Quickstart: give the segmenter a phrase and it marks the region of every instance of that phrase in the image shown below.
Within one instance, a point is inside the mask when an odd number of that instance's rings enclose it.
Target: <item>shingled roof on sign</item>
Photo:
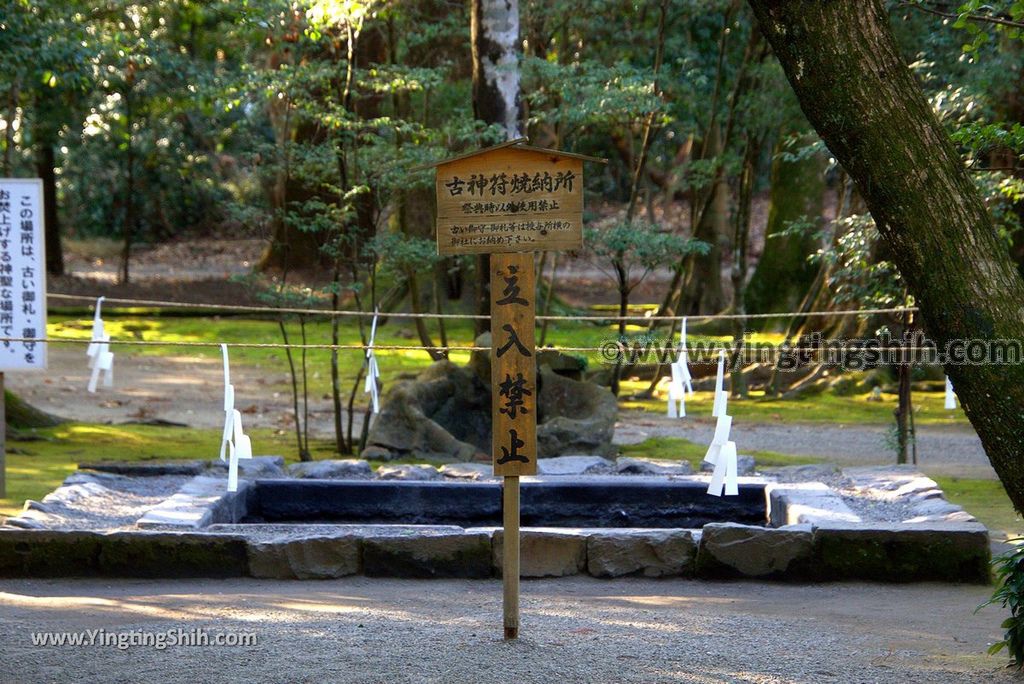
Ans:
[[[522,137],[473,151],[435,162],[414,167],[413,170],[419,170],[433,168],[469,158],[489,153],[497,150],[509,148],[566,158],[570,158],[606,164],[606,159],[558,150],[535,147],[526,144],[528,138]]]

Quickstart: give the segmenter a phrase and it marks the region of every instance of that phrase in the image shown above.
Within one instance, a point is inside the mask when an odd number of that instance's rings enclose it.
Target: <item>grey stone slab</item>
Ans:
[[[442,475],[436,467],[425,464],[400,464],[396,465],[382,465],[377,468],[377,478],[384,480],[424,480],[428,481],[441,479]]]
[[[440,471],[441,475],[447,478],[465,480],[483,480],[494,479],[492,464],[482,463],[449,463],[441,466]]]
[[[240,535],[253,542],[284,541],[307,538],[332,537],[354,537],[358,538],[381,537],[409,537],[460,534],[466,530],[462,527],[449,525],[401,525],[379,524],[340,524],[326,523],[292,524],[260,523],[256,524],[214,524],[205,529],[211,532]]]
[[[217,522],[232,522],[241,518],[245,511],[245,501],[250,483],[239,480],[237,493],[227,492],[227,484],[225,479],[203,476],[198,476],[186,482],[178,492],[145,513],[136,523],[139,528],[172,527],[198,529]]]
[[[690,530],[658,529],[625,529],[604,531],[589,535],[587,545],[587,567],[590,575],[607,578],[634,575],[653,577],[692,575],[693,563],[696,552],[696,545]]]
[[[808,482],[832,479],[840,473],[840,469],[837,465],[825,463],[776,467],[772,468],[763,468],[761,473],[774,477],[779,483],[787,483]]]
[[[616,460],[615,469],[617,473],[631,475],[689,475],[693,474],[693,468],[688,461],[680,460],[658,459],[639,457],[620,457]]]
[[[250,576],[258,578],[287,579],[332,579],[356,574],[360,571],[361,543],[357,536],[343,536],[310,537],[280,541],[252,542],[248,544],[248,561]]]
[[[284,458],[280,456],[256,456],[250,459],[239,459],[238,464],[239,477],[248,479],[284,477],[286,475],[284,467]],[[215,472],[220,471],[227,472],[229,463],[216,459],[208,462],[208,469]]]
[[[860,522],[861,518],[854,512],[834,490],[821,482],[770,484],[765,488],[768,501],[770,524],[774,527],[803,523],[820,524],[828,521],[850,523]]]
[[[537,460],[538,475],[545,476],[576,476],[594,473],[610,473],[614,468],[614,462],[600,456],[586,455],[567,455],[550,458],[541,458]]]
[[[713,523],[704,526],[697,554],[696,569],[698,576],[709,578],[726,578],[741,577],[767,579],[805,579],[813,576],[813,533],[808,525],[789,526],[777,529],[726,523]]]
[[[288,475],[297,478],[326,479],[368,479],[374,476],[370,465],[365,459],[327,459],[322,460],[302,462],[291,464],[288,468]]]
[[[79,463],[78,468],[82,471],[92,471],[131,476],[160,476],[169,475],[196,476],[201,474],[208,468],[208,462],[204,460],[169,460],[165,461],[102,461]]]

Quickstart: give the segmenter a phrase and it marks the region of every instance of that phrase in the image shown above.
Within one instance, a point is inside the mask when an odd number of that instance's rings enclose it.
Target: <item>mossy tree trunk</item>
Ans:
[[[896,45],[882,0],[748,0],[780,61],[808,119],[856,183],[896,263],[919,304],[925,328],[941,348],[952,340],[1024,340],[1024,281],[1017,272],[967,171]],[[1019,451],[1024,439],[1024,365],[945,365],[967,415],[979,435],[988,456],[1016,508],[1024,512],[1024,462]]]
[[[35,408],[13,393],[5,389],[4,394],[5,416],[6,426],[13,430],[51,427],[61,424],[63,419]]]
[[[818,269],[807,258],[819,247],[813,235],[782,235],[794,222],[804,218],[814,221],[822,215],[827,161],[824,155],[819,153],[795,160],[786,160],[779,155],[785,150],[780,145],[776,150],[771,172],[770,204],[764,249],[746,291],[747,310],[751,313],[765,313],[775,311],[790,311],[799,303],[814,281]],[[806,136],[798,143],[802,146],[813,143],[813,136]]]
[[[711,249],[705,254],[695,253],[687,258],[686,275],[684,280],[682,301],[679,311],[683,314],[718,313],[726,307],[726,300],[722,285],[723,242],[727,242],[727,233],[729,229],[729,187],[723,173],[718,173],[712,182],[709,201],[698,215],[690,214],[696,219],[693,237],[709,244]],[[716,125],[709,134],[711,138],[708,147],[710,157],[717,157],[723,153],[723,140]],[[691,206],[700,205],[699,192],[692,193]]]

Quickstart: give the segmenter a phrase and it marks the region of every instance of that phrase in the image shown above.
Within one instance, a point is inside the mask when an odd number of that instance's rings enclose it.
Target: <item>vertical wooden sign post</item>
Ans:
[[[490,253],[492,436],[492,459],[494,475],[503,477],[503,606],[505,639],[516,639],[519,633],[520,523],[520,477],[537,474],[536,426],[538,389],[536,379],[535,318],[536,301],[534,251],[582,248],[583,160],[605,162],[601,159],[527,146],[523,138],[434,164],[436,175],[438,252],[443,255]]]

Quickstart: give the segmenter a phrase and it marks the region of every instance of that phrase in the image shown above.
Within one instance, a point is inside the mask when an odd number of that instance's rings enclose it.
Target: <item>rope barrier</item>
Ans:
[[[689,321],[748,320],[783,318],[842,316],[917,312],[918,307],[893,307],[889,308],[857,309],[814,312],[784,312],[753,314],[715,314],[688,316],[609,315],[605,316],[543,315],[536,316],[537,321],[587,321],[591,322],[626,321],[680,321],[685,318]],[[104,303],[130,306],[231,311],[274,314],[291,314],[332,317],[359,317],[372,318],[375,313],[364,311],[319,309],[244,305],[227,305],[204,303],[106,297]],[[489,320],[491,316],[478,314],[459,314],[396,312],[383,313],[379,316],[410,319],[448,319]],[[74,295],[55,293],[47,293],[48,299],[72,301],[95,302],[97,296]]]
[[[853,352],[884,354],[892,352],[937,352],[936,347],[924,346],[865,347],[855,345],[831,346],[825,341],[821,347],[763,347],[743,345],[739,348],[728,344],[706,348],[689,347],[687,356],[715,360],[720,351],[763,359],[769,354],[811,354]],[[108,344],[146,347],[150,346],[206,348],[227,348],[336,350],[365,351],[368,347],[362,344],[305,344],[185,341],[127,340],[110,339]],[[671,354],[677,349],[671,345],[638,349],[627,343],[610,342],[604,346],[588,347],[542,347],[536,351],[620,353],[627,357],[648,354]],[[374,343],[373,350],[381,351],[490,351],[492,346],[453,345],[443,346],[391,345]],[[44,338],[0,337],[0,343],[6,344],[15,343],[92,344],[91,339],[55,337]],[[649,363],[663,363],[657,360]]]

